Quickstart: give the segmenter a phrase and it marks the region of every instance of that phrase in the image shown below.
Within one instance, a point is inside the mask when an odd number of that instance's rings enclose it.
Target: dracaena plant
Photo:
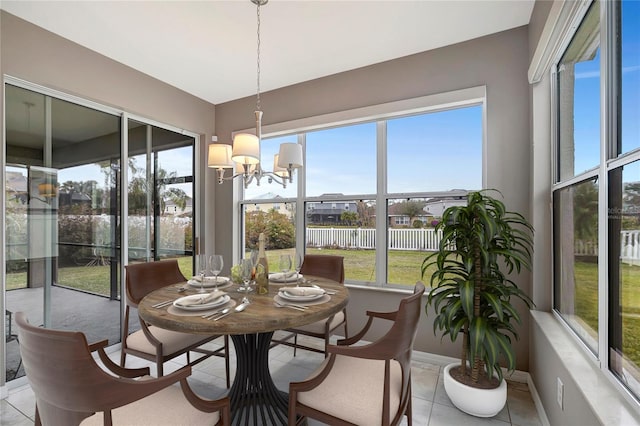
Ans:
[[[516,362],[512,339],[519,338],[515,325],[521,323],[520,315],[512,303],[512,298],[520,299],[530,308],[533,302],[509,277],[525,268],[530,270],[533,228],[520,213],[506,211],[505,204],[483,191],[469,193],[467,205],[450,207],[444,211],[441,222],[435,228],[442,231],[439,250],[427,256],[422,263],[422,275],[435,268],[430,277],[432,290],[428,296],[426,311],[432,305],[436,314],[434,321],[434,333],[440,330],[443,338],[448,335],[453,342],[461,335],[463,340],[460,372],[470,380],[469,386],[477,384],[482,371],[490,378],[495,372],[502,381],[500,362],[504,362],[509,371],[515,370]],[[469,373],[467,363],[471,369]]]

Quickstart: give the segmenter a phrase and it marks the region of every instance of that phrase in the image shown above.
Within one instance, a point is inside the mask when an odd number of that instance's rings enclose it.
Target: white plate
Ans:
[[[314,301],[323,297],[324,294],[306,295],[300,296],[289,293],[285,291],[281,291],[277,294],[281,297],[286,300],[292,301],[303,302]]]
[[[216,286],[216,282],[214,281],[213,277],[205,277],[204,285],[201,287],[206,288],[212,288]],[[229,277],[217,276],[217,285],[220,286],[227,284],[229,281]],[[201,286],[200,281],[193,279],[188,280],[188,284],[193,287],[200,288]]]
[[[230,296],[226,295],[222,296],[215,300],[211,302],[203,304],[184,305],[180,305],[180,301],[197,299],[205,296],[201,294],[197,294],[195,295],[191,295],[180,298],[173,302],[173,304],[176,308],[191,311],[195,311],[211,309],[222,305],[230,301]]]
[[[296,275],[295,273],[292,275],[286,278],[283,277],[283,272],[278,272],[280,273],[270,273],[269,276],[269,281],[276,283],[289,283],[296,282]],[[300,274],[298,276],[298,280],[302,280],[304,275]]]

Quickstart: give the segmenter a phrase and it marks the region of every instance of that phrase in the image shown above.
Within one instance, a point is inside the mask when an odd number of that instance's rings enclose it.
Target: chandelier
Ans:
[[[211,143],[208,148],[208,167],[217,169],[219,184],[237,177],[243,177],[245,189],[253,180],[259,187],[261,178],[266,176],[269,183],[275,182],[286,188],[287,182],[293,182],[293,174],[296,168],[302,167],[303,163],[302,146],[297,143],[281,143],[279,153],[274,156],[274,162],[273,171],[265,171],[262,167],[260,161],[261,130],[262,114],[260,100],[260,7],[266,4],[269,0],[251,0],[257,7],[257,91],[255,116],[256,124],[256,134],[244,133],[237,133],[233,139],[233,149],[229,144],[219,143]],[[226,168],[233,168],[235,163],[237,173],[229,177],[224,176]]]

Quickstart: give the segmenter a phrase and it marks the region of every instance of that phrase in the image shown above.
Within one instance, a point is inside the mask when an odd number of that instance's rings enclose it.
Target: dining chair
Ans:
[[[179,268],[177,260],[166,260],[161,261],[131,264],[125,266],[126,301],[124,318],[122,330],[122,344],[120,365],[124,368],[127,354],[132,355],[155,362],[158,376],[163,376],[163,363],[184,354],[187,358],[187,364],[192,366],[212,356],[225,357],[226,385],[230,388],[228,342],[228,335],[223,335],[224,344],[220,349],[210,350],[200,347],[203,345],[222,336],[218,335],[202,335],[178,332],[168,330],[148,324],[138,316],[140,324],[140,330],[129,333],[129,322],[131,310],[137,309],[140,302],[146,295],[155,290],[173,284],[187,281]],[[203,356],[191,361],[190,352],[205,354]]]
[[[344,338],[348,337],[347,318],[346,306],[343,310],[325,319],[306,325],[285,330],[291,334],[278,339],[274,339],[273,342],[293,347],[295,356],[298,348],[304,349],[316,352],[323,353],[327,356],[326,349],[329,344],[330,338],[334,331],[340,327],[344,327]],[[319,255],[305,254],[300,272],[302,275],[315,276],[329,279],[344,284],[345,275],[344,266],[344,257],[333,255]],[[298,343],[298,335],[300,334],[325,340],[323,351],[314,347]],[[293,344],[289,339],[293,338]]]
[[[65,331],[42,328],[30,324],[24,312],[17,312],[15,316],[20,342],[20,349],[27,378],[35,395],[36,404],[35,425],[49,425],[54,426],[132,424],[167,425],[185,424],[212,425],[230,425],[230,400],[226,397],[216,400],[205,400],[194,393],[186,379],[191,373],[191,366],[186,366],[171,374],[158,378],[149,377],[149,367],[134,369],[122,368],[111,360],[103,349],[107,346],[107,339],[89,346],[84,334],[76,331]],[[105,369],[101,367],[93,356],[93,351],[97,353]]]
[[[289,409],[288,426],[304,423],[306,416],[331,425],[398,425],[406,415],[408,425],[412,426],[411,385],[411,356],[422,306],[421,300],[425,290],[424,283],[417,282],[413,294],[401,300],[396,312],[381,312],[367,311],[368,321],[360,332],[350,338],[338,341],[336,345],[328,345],[327,350],[329,356],[305,381],[289,383]],[[375,319],[394,321],[386,334],[373,342],[362,341]]]

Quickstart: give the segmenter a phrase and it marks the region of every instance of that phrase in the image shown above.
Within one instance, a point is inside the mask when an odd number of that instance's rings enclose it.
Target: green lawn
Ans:
[[[640,365],[640,267],[636,266],[623,265],[621,276],[622,283],[623,341],[623,351],[636,365]],[[576,262],[575,267],[576,289],[574,314],[590,328],[595,337],[598,328],[597,283],[597,263]],[[58,282],[62,285],[109,296],[109,266],[79,266],[58,268]],[[367,282],[375,282],[375,251],[367,250],[307,249],[307,253],[330,254],[345,256],[346,279]],[[427,252],[405,251],[390,251],[389,256],[389,283],[410,286],[421,278],[421,264]],[[19,273],[7,273],[7,290],[24,288],[26,284],[26,272]],[[294,253],[290,250],[268,250],[267,255],[271,271],[277,271],[279,256],[285,252]],[[179,265],[185,276],[192,276],[192,257],[178,258]],[[429,271],[424,278],[425,284],[429,284]]]
[[[640,367],[640,266],[623,265],[621,272],[622,296],[620,302],[622,313],[622,346],[623,354]],[[597,339],[598,321],[598,294],[597,281],[598,275],[597,264],[585,262],[576,262],[575,267],[576,290],[575,309],[575,314],[588,326],[593,337]]]
[[[109,295],[109,266],[75,266],[59,268],[57,282],[62,285],[100,294]],[[346,279],[351,280],[370,282],[375,282],[375,252],[371,250],[307,249],[307,253],[340,255],[345,257],[345,263]],[[389,283],[411,286],[420,278],[422,261],[426,252],[406,251],[391,251],[389,255]],[[7,289],[25,288],[26,284],[26,272],[7,273]],[[278,271],[278,257],[284,253],[294,253],[292,249],[287,250],[271,250],[266,253],[271,271]],[[192,276],[192,257],[187,257],[178,258],[180,268],[185,276]]]

